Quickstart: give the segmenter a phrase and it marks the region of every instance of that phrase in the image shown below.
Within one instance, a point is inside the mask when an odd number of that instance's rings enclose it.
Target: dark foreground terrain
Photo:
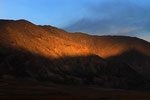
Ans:
[[[77,86],[71,85],[61,85],[55,84],[48,82],[39,82],[32,80],[29,81],[21,79],[14,80],[10,79],[6,79],[8,80],[1,80],[0,83],[0,100],[17,100],[15,99],[22,100],[150,100],[150,92],[144,91],[125,90],[117,89],[105,88],[101,88],[97,86],[89,85],[75,85]]]

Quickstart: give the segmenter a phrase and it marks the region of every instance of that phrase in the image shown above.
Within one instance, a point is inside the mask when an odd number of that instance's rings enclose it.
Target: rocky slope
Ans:
[[[50,33],[37,26],[25,20],[19,20],[17,21],[3,21],[4,24],[1,24],[0,29],[0,37],[2,38],[0,42],[2,44],[16,48],[22,48],[27,50],[33,53],[49,57],[59,57],[69,55],[69,56],[82,55],[89,54],[89,51],[87,47],[81,44],[73,42],[68,40],[64,40],[63,38],[56,37],[55,35],[49,34]]]
[[[25,78],[29,78],[46,81],[46,80],[51,81],[55,83],[68,84],[89,84],[98,85],[102,87],[107,87],[129,89],[149,89],[149,84],[148,77],[150,70],[150,43],[143,40],[137,38],[118,36],[92,36],[87,34],[81,33],[69,33],[63,30],[50,26],[38,26],[31,23],[25,20],[19,20],[15,21],[11,20],[1,20],[0,23],[0,74],[1,78],[11,77],[18,78],[18,77]]]
[[[146,41],[135,37],[119,36],[94,36],[82,33],[69,33],[63,30],[49,26],[39,26],[41,27],[52,34],[53,34],[58,37],[68,40],[73,41],[77,43],[83,44],[88,48],[91,53],[91,54],[95,54],[105,59],[114,60],[116,60],[116,56],[118,62],[123,62],[127,64],[132,68],[144,76],[150,79],[150,62],[150,43]],[[120,59],[120,55],[122,55],[121,57]],[[129,52],[131,53],[126,53]]]

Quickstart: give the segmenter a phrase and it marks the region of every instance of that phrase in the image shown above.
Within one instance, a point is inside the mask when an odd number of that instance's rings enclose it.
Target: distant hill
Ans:
[[[150,43],[141,39],[133,37],[117,36],[95,36],[77,32],[78,33],[70,33],[60,29],[50,26],[39,26],[25,20],[0,20],[0,76],[2,79],[6,76],[10,76],[16,78],[20,77],[23,78],[31,78],[36,79],[40,81],[51,81],[55,83],[64,84],[77,84],[98,85],[102,87],[120,88],[127,89],[149,89],[150,57]]]

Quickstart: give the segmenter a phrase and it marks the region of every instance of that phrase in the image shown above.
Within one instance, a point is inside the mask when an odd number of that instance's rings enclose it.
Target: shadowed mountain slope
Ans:
[[[144,89],[149,88],[149,83],[145,77],[149,75],[150,69],[150,58],[149,60],[150,52],[150,43],[140,39],[131,37],[115,36],[95,36],[89,35],[82,33],[69,33],[63,30],[50,26],[38,26],[31,23],[25,20],[21,20],[13,21],[2,20],[0,23],[0,70],[1,78],[5,78],[5,76],[22,77],[28,77],[39,80],[49,80],[55,83],[70,84],[94,84],[98,85],[102,87],[107,87],[129,89]],[[133,52],[127,52],[133,50]],[[139,75],[142,74],[143,76]]]
[[[127,64],[140,73],[143,73],[141,74],[147,78],[150,78],[149,76],[150,74],[149,75],[150,69],[150,56],[143,54],[133,49],[134,50],[130,50],[123,53],[119,55],[110,57],[108,58],[107,59],[114,62],[120,62],[125,63]]]
[[[1,46],[0,49],[0,79],[10,79],[23,78],[41,81],[50,81],[57,84],[79,85],[97,85],[101,87],[113,88],[128,89],[136,89],[134,90],[143,89],[149,89],[149,81],[147,80],[138,73],[128,66],[127,64],[123,63],[114,62],[105,60],[96,55],[80,56],[69,57],[57,58],[46,58],[46,57],[31,53],[22,49],[9,48],[7,47]]]

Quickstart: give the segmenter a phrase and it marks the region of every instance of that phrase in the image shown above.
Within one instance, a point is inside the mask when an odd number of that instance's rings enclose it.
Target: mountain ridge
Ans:
[[[149,79],[150,65],[150,43],[140,39],[134,37],[116,36],[98,36],[90,35],[78,32],[74,33],[67,32],[63,30],[50,26],[44,26],[36,25],[32,23],[25,20],[10,21],[4,20],[0,22],[0,55],[1,55],[0,59],[1,77],[9,74],[16,77],[20,76],[25,77],[31,77],[40,80],[50,80],[57,83],[74,84],[78,83],[79,84],[96,84],[105,87],[119,88],[128,89],[133,89],[140,88],[149,89]]]

